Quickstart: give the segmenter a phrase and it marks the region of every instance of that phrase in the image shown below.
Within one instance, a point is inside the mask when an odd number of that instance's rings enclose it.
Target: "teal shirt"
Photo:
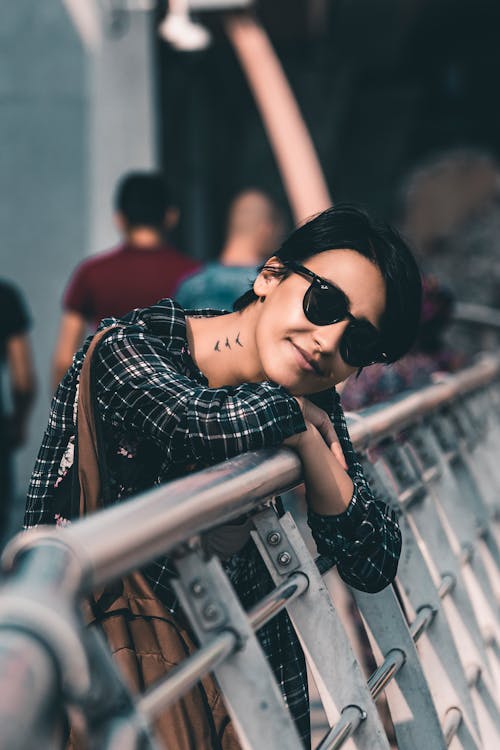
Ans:
[[[183,308],[192,310],[199,309],[232,310],[232,306],[235,300],[251,288],[253,282],[257,275],[257,268],[253,266],[234,266],[224,265],[217,262],[210,262],[204,268],[188,277],[180,284],[174,296],[176,300]]]

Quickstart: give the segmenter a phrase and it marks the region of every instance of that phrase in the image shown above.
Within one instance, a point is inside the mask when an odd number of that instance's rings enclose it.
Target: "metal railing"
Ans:
[[[254,633],[285,607],[299,636],[331,726],[317,748],[339,748],[349,739],[359,749],[390,748],[374,702],[383,691],[387,697],[400,750],[418,747],[445,748],[456,735],[464,748],[498,748],[500,744],[500,711],[497,700],[500,669],[500,626],[497,607],[500,596],[500,536],[498,525],[500,502],[500,359],[491,357],[442,382],[356,416],[349,429],[373,488],[398,511],[405,541],[396,584],[377,595],[352,592],[365,621],[379,665],[367,682],[319,571],[291,515],[277,518],[267,499],[301,482],[301,466],[294,452],[284,449],[250,453],[161,487],[72,524],[64,530],[41,527],[14,538],[3,555],[4,578],[0,590],[0,749],[63,747],[67,712],[87,730],[90,746],[102,750],[157,747],[151,731],[153,720],[208,672],[215,673],[243,748],[299,750],[301,743]],[[174,551],[178,576],[174,587],[200,645],[199,650],[139,698],[129,695],[100,636],[84,626],[79,604],[84,596],[165,553]],[[254,540],[277,588],[245,614],[217,558],[206,560],[199,550],[199,536],[205,531],[249,511],[254,513]]]

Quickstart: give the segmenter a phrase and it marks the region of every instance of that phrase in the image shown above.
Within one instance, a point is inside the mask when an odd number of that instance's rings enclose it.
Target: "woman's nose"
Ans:
[[[348,319],[332,324],[325,326],[317,327],[314,334],[314,339],[316,344],[323,354],[330,354],[337,351],[345,331],[349,324],[349,320]]]

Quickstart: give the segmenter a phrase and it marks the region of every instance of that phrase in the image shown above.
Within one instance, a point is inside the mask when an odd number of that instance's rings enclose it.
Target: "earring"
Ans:
[[[259,299],[261,303],[265,303],[264,302],[266,298],[265,296],[261,296]]]

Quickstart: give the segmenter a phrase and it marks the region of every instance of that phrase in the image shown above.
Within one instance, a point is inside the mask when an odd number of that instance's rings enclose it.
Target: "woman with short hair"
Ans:
[[[108,478],[105,496],[114,503],[150,487],[251,450],[287,445],[297,452],[303,464],[309,524],[319,552],[336,564],[342,579],[362,591],[378,591],[394,580],[402,542],[395,515],[383,502],[375,501],[353,449],[335,386],[353,373],[375,362],[391,363],[409,351],[417,332],[421,298],[420,276],[413,257],[402,239],[388,226],[375,223],[367,214],[349,205],[327,209],[294,231],[261,269],[251,289],[235,303],[233,312],[185,311],[170,298],[144,310],[135,310],[119,321],[105,320],[100,328],[116,323],[99,345],[93,356],[96,419],[102,432]],[[92,338],[88,339],[59,385],[29,491],[26,526],[48,523],[66,524],[63,499],[73,471],[76,408],[80,370]],[[304,656],[285,610],[257,633],[306,748],[310,742],[309,704]],[[248,531],[223,556],[226,571],[246,610],[262,598],[274,586]],[[176,618],[182,618],[169,580],[175,572],[167,556],[142,570],[155,598]],[[205,747],[225,747],[222,733]]]

